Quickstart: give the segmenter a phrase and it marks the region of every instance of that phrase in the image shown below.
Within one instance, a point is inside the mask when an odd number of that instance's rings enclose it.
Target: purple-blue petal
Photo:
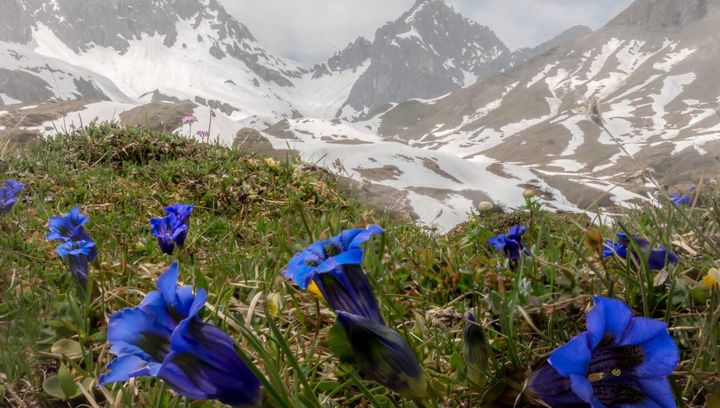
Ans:
[[[679,363],[679,349],[669,333],[667,332],[656,336],[640,345],[644,356],[644,360],[634,371],[635,376],[640,378],[661,377],[668,376],[672,373]]]
[[[588,332],[588,338],[591,349],[595,349],[601,341],[607,334],[612,334],[614,342],[619,342],[633,317],[632,311],[621,301],[614,299],[602,297],[594,297],[595,305],[586,316],[586,324]]]
[[[325,273],[337,269],[341,265],[361,265],[364,255],[363,249],[358,248],[356,249],[351,249],[329,258],[315,268],[315,272],[320,273]]]
[[[588,333],[584,332],[579,335],[574,337],[568,342],[551,353],[547,361],[562,375],[567,376],[574,374],[584,376],[588,375],[587,371],[591,358],[591,351],[588,346]]]
[[[54,216],[49,219],[48,226],[49,232],[46,237],[47,240],[64,242],[71,241],[94,241],[89,233],[85,230],[84,225],[88,222],[89,218],[80,213],[80,207],[76,205],[70,212],[60,216]]]
[[[354,315],[361,316],[378,323],[384,324],[376,297],[365,273],[359,265],[346,265],[332,272],[315,274],[313,279],[331,308],[337,312],[346,312]]]
[[[677,407],[674,394],[667,378],[658,377],[640,379],[640,383],[644,392],[648,399],[641,404],[633,405],[627,405],[627,408],[675,408]]]
[[[329,240],[343,251],[356,248],[360,248],[361,244],[368,240],[374,235],[381,234],[383,233],[383,228],[373,224],[365,228],[360,228],[344,231]]]
[[[164,209],[167,215],[172,215],[182,224],[189,225],[189,218],[193,211],[194,207],[195,206],[182,203],[176,203],[165,207]]]
[[[572,389],[569,377],[560,375],[550,364],[545,364],[533,373],[528,382],[528,387],[534,396],[552,407],[575,407],[583,404],[585,402],[579,398]]]
[[[423,397],[426,391],[426,384],[423,371],[421,367],[406,341],[394,330],[382,324],[364,317],[351,314],[340,311],[337,315],[337,323],[345,332],[360,370],[369,378],[395,391],[410,397]]]
[[[575,394],[583,401],[590,403],[594,401],[593,390],[592,385],[585,375],[571,374],[569,376],[570,380],[571,388]]]
[[[157,281],[156,286],[158,290],[161,294],[166,304],[172,305],[176,302],[177,280],[178,282],[179,268],[178,263],[175,261],[161,274]]]
[[[656,248],[651,251],[648,257],[648,265],[651,270],[660,270],[664,268],[669,264],[677,264],[679,260],[678,256],[668,249],[662,245],[658,245]]]
[[[151,371],[148,367],[150,363],[143,359],[134,355],[126,355],[117,358],[110,363],[107,368],[108,372],[100,376],[98,381],[100,385],[105,385],[116,382],[123,382],[128,380],[131,378],[141,376],[151,376]]]
[[[261,397],[260,382],[235,351],[236,343],[221,330],[209,324],[188,318],[179,325],[172,336],[172,351],[168,356],[158,376],[168,382],[175,391],[184,396],[194,399],[215,399],[233,406],[257,406]]]

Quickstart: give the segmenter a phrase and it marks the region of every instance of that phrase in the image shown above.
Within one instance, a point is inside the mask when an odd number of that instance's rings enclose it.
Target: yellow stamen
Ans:
[[[716,268],[709,268],[707,275],[703,277],[703,283],[704,287],[708,289],[712,289],[716,285],[720,285],[720,271]]]
[[[307,291],[311,293],[320,299],[324,299],[324,297],[321,292],[319,288],[314,281],[311,281],[307,287]]]
[[[707,290],[711,289],[718,283],[712,276],[708,275],[707,275],[703,277],[703,285]]]
[[[601,373],[590,373],[588,376],[588,381],[593,382],[597,382],[602,380],[606,377],[605,373],[599,372]]]

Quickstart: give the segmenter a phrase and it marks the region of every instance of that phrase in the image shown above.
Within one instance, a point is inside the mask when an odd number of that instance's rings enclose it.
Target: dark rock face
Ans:
[[[77,90],[76,95],[77,99],[98,100],[110,100],[107,96],[103,94],[103,92],[97,88],[93,82],[84,78],[77,78],[73,80]]]
[[[195,102],[201,105],[208,106],[212,108],[212,109],[216,109],[228,115],[232,115],[235,112],[240,110],[227,103],[216,100],[208,100],[202,97],[196,96],[195,98]]]
[[[31,11],[36,23],[42,23],[49,27],[65,44],[76,52],[86,51],[94,44],[105,47],[110,47],[121,53],[127,51],[130,40],[140,39],[143,34],[165,36],[165,45],[172,46],[176,37],[175,22],[179,19],[187,19],[202,13],[203,7],[195,0],[161,1],[148,2],[143,0],[58,0],[55,4],[42,0],[5,0],[5,2],[18,3]]]
[[[54,95],[49,84],[40,78],[26,72],[20,71],[12,71],[4,68],[0,68],[0,93],[4,94],[16,100],[31,102],[46,100]],[[7,102],[0,99],[0,106]]]
[[[434,98],[473,82],[475,78],[487,76],[499,72],[508,66],[511,60],[511,53],[492,31],[463,17],[441,0],[418,0],[414,7],[394,22],[385,25],[377,31],[372,48],[371,65],[352,88],[346,104],[358,111],[371,111],[389,102],[397,102],[415,98]]]
[[[26,43],[30,41],[32,36],[31,29],[33,21],[31,16],[21,2],[12,0],[0,0],[0,41]]]
[[[362,37],[360,37],[351,43],[343,50],[336,53],[323,64],[318,64],[313,67],[313,78],[318,78],[333,72],[339,72],[347,70],[355,70],[361,66],[371,57],[372,49],[372,43]]]

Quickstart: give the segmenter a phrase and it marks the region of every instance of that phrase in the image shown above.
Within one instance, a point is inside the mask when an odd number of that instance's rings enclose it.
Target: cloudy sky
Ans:
[[[386,22],[397,18],[414,4],[415,0],[221,0],[228,10],[247,26],[264,46],[288,58],[307,63],[321,62],[359,36],[373,40],[375,30]],[[553,37],[571,26],[580,24],[589,26],[594,29],[599,28],[630,4],[633,0],[445,0],[460,12],[475,21],[488,26],[512,49],[536,45]]]

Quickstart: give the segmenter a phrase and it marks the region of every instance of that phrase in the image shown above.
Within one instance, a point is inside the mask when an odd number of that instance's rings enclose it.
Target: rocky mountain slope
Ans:
[[[386,138],[400,139],[412,146],[461,157],[470,162],[496,160],[495,174],[507,173],[508,162],[530,169],[536,178],[561,190],[568,200],[581,207],[590,205],[604,192],[609,192],[601,201],[609,205],[638,199],[638,185],[628,182],[641,172],[656,172],[661,182],[670,185],[697,180],[704,175],[716,175],[720,154],[720,87],[717,80],[720,76],[720,33],[716,26],[720,13],[720,0],[638,0],[605,27],[574,42],[556,48],[513,69],[429,103],[421,101],[406,102],[383,114],[377,121],[382,123],[379,132]],[[599,100],[608,133],[588,119],[584,109],[591,98]]]

